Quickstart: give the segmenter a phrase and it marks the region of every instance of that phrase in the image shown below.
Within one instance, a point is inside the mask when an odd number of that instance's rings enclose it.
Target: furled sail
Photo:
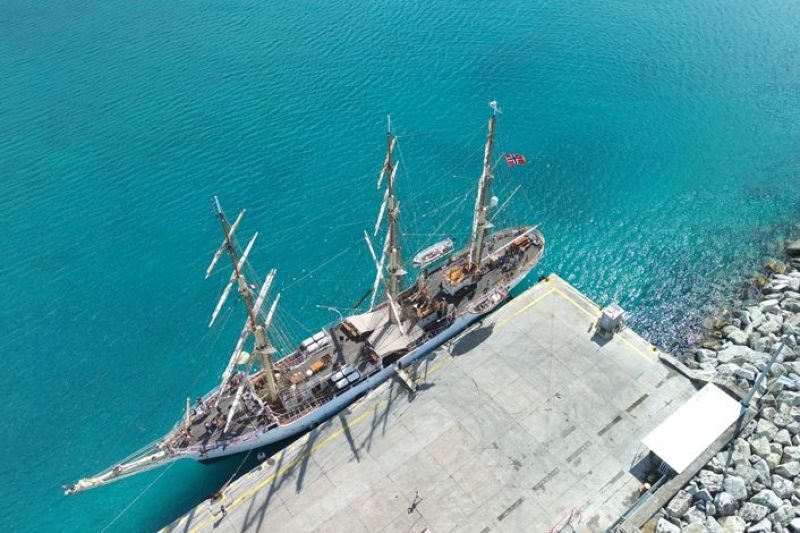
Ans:
[[[227,284],[213,312],[209,325],[210,328],[216,319],[222,307],[227,299],[234,284],[237,280],[237,276],[243,267],[252,248],[259,234],[256,232],[249,242],[239,261],[237,269],[233,271]]]

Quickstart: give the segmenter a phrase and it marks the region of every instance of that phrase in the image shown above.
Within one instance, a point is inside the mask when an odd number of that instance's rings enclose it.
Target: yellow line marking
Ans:
[[[600,313],[599,309],[595,307],[595,312],[593,313],[589,311],[582,306],[571,297],[564,292],[558,288],[554,288],[553,290],[564,299],[571,304],[576,308],[591,318],[596,319]]]
[[[497,327],[500,328],[509,321],[517,316],[521,314],[531,307],[538,303],[547,296],[554,292],[554,291],[558,289],[551,289],[546,292],[524,306],[509,316],[498,322],[497,323]]]
[[[629,341],[620,335],[618,338],[631,349],[647,360],[652,362],[655,358],[648,355],[636,347]],[[658,350],[651,346],[651,350],[652,348],[655,353]]]
[[[493,315],[496,323],[499,323],[501,318],[506,317],[510,314],[515,306],[531,299],[536,296],[537,291],[532,288],[527,290],[503,307],[495,312]]]
[[[232,509],[245,501],[275,479],[293,468],[302,460],[310,456],[316,451],[339,437],[344,433],[345,429],[341,428],[313,446],[309,451],[302,453],[285,465],[277,469],[273,473],[257,484],[248,489],[231,501],[228,509]],[[498,328],[540,302],[546,297],[552,294],[557,294],[588,316],[595,319],[599,311],[592,313],[582,306],[571,297],[557,287],[553,287],[537,297],[509,316],[497,322]],[[377,402],[363,413],[351,421],[347,422],[349,428],[353,428],[363,422],[371,413],[385,405],[391,398]],[[425,378],[437,372],[452,362],[454,358],[448,354],[444,354],[443,358],[426,370]],[[652,359],[622,336],[616,337],[633,351],[647,360],[652,362]],[[188,532],[195,533],[217,518],[217,514],[210,514]],[[305,445],[311,437],[308,433],[296,442],[301,444],[292,444],[293,447]],[[289,450],[285,449],[276,454],[276,462],[279,462]],[[188,514],[182,517],[178,523],[179,525],[188,519]],[[224,492],[220,503],[226,499]],[[417,383],[423,380],[419,377]],[[544,281],[550,283],[549,278]]]
[[[310,456],[316,451],[342,435],[346,431],[342,428],[336,431],[315,445],[308,451],[299,455],[257,484],[251,487],[232,500],[227,510],[232,509],[242,503],[275,479],[293,468],[302,460]],[[363,413],[351,421],[347,422],[349,428],[353,428],[365,420],[374,410],[379,409],[390,400],[386,399],[376,403]],[[427,370],[426,376],[429,376],[440,370],[453,361],[453,357],[446,353],[443,360],[437,362]],[[195,533],[219,516],[218,514],[210,514],[188,532]],[[308,433],[297,441],[301,446],[307,443],[310,437]],[[278,462],[289,449],[285,449],[277,455],[276,462]],[[184,515],[179,524],[189,516]],[[223,492],[223,501],[224,501],[225,496]],[[293,447],[298,446],[293,443]]]
[[[635,346],[621,334],[614,337],[621,341],[630,349],[651,363],[654,359],[645,352]],[[597,307],[597,311],[594,315],[588,311],[579,304],[572,298],[556,287],[555,291],[574,306],[579,309],[592,318],[597,318],[600,311]]]
[[[275,479],[281,476],[296,466],[300,461],[309,456],[316,450],[342,434],[344,430],[339,430],[316,445],[309,451],[301,454],[285,465],[277,469],[273,473],[257,484],[251,487],[235,498],[230,504],[228,509],[232,509],[242,503]],[[211,514],[190,530],[189,533],[195,533],[206,526],[210,522],[216,519],[217,515]],[[357,425],[371,413],[367,411],[348,424],[351,427]],[[379,408],[384,402],[377,403],[375,408]]]
[[[590,303],[595,310],[594,313],[585,308],[572,297],[556,286],[551,288],[530,302],[509,316],[496,323],[498,328],[502,327],[510,320],[518,316],[530,308],[539,303],[546,297],[552,294],[556,294],[572,305],[577,309],[592,319],[597,319],[601,310]],[[632,351],[651,363],[654,359],[620,335],[616,337],[623,342]]]
[[[444,355],[442,360],[437,362],[429,368],[425,370],[424,374],[424,378],[418,377],[414,384],[421,382],[430,375],[440,370],[445,366],[449,364],[454,360],[453,356],[448,353]]]

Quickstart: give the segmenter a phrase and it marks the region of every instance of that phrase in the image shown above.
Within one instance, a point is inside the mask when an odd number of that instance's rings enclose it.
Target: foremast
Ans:
[[[268,274],[255,299],[243,269],[259,233],[255,233],[240,256],[237,250],[234,234],[246,211],[240,212],[233,224],[229,223],[216,196],[212,199],[223,230],[224,239],[206,271],[206,279],[210,276],[222,255],[227,252],[233,264],[233,271],[212,315],[209,327],[214,323],[235,283],[247,310],[247,319],[232,356],[222,376],[222,382],[216,395],[218,401],[231,384],[234,368],[241,364],[248,364],[235,393],[235,399],[230,407],[223,435],[227,430],[237,410],[243,391],[247,387],[265,412],[271,409],[262,401],[249,378],[250,371],[256,359],[260,358],[265,377],[266,395],[274,405],[280,402],[279,392],[274,376],[271,356],[276,352],[267,335],[272,320],[280,297],[278,293],[263,321],[259,320],[266,297],[276,273],[273,269]],[[188,429],[191,416],[191,407],[187,399],[185,416],[166,437],[143,448],[122,461],[91,477],[82,479],[73,484],[62,486],[66,494],[72,494],[111,483],[154,468],[187,455],[187,451],[174,446],[172,439]],[[245,344],[251,333],[255,338],[253,355],[244,351]]]
[[[245,338],[251,332],[254,336],[254,352],[251,357],[260,361],[265,377],[265,386],[268,400],[273,403],[279,402],[279,391],[273,371],[272,356],[276,351],[269,339],[266,332],[279,297],[275,300],[266,320],[260,321],[259,316],[265,297],[274,276],[274,270],[269,273],[255,301],[243,268],[248,254],[258,234],[254,235],[240,258],[234,243],[233,234],[242,215],[238,217],[233,226],[230,225],[217,197],[213,196],[214,206],[224,234],[224,240],[220,249],[226,251],[230,258],[233,268],[231,280],[222,295],[212,318],[212,323],[225,300],[234,281],[247,311],[247,322],[228,367],[223,375],[223,381],[221,385],[220,396],[227,385],[232,368],[239,362]],[[209,276],[221,254],[217,251],[205,277]]]
[[[469,270],[480,266],[484,253],[484,246],[487,233],[493,226],[489,220],[489,213],[491,206],[490,195],[491,183],[493,179],[492,157],[496,116],[499,111],[496,100],[489,103],[493,111],[488,123],[488,129],[483,162],[483,169],[478,184],[478,188],[474,210],[471,240],[467,266]]]

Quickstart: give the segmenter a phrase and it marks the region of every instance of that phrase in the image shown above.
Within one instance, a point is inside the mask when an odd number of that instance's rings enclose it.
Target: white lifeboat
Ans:
[[[415,267],[424,266],[452,252],[453,248],[453,241],[449,238],[432,245],[419,252],[413,259],[413,263]]]
[[[469,307],[469,312],[478,315],[487,313],[499,305],[506,297],[508,293],[507,289],[503,287],[496,287],[485,294],[472,304]]]

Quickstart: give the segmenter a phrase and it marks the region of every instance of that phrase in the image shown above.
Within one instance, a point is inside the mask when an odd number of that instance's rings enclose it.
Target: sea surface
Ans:
[[[209,200],[217,193],[230,216],[247,207],[240,237],[261,232],[251,257],[259,276],[276,267],[281,299],[275,341],[284,349],[336,316],[323,306],[351,308],[371,285],[374,273],[361,233],[373,225],[382,194],[375,183],[383,158],[386,114],[391,114],[400,141],[398,182],[405,258],[446,235],[465,243],[491,99],[500,102],[496,151],[525,154],[528,164],[514,169],[498,164],[495,193],[506,204],[495,224],[541,223],[548,243],[545,257],[528,281],[554,271],[602,304],[617,300],[633,314],[633,327],[666,349],[684,340],[704,309],[719,304],[799,227],[800,211],[800,3],[788,0],[630,1],[514,0],[354,1],[155,0],[1,0],[0,5],[0,400],[3,451],[0,455],[0,531],[152,531],[196,505],[243,467],[241,455],[207,466],[184,462],[84,494],[65,498],[59,484],[96,472],[162,435],[181,414],[185,400],[215,386],[245,317],[232,299],[211,331],[206,326],[228,268],[204,281],[205,268],[222,237]]]

